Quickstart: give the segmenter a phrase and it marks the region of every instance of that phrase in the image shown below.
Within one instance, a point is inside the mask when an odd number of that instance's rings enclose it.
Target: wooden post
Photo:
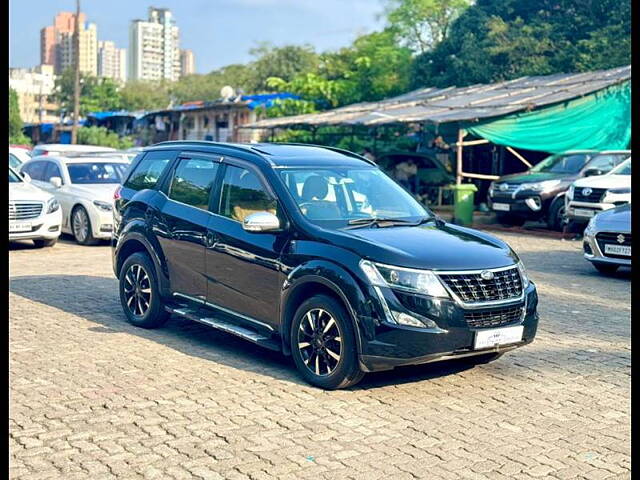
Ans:
[[[517,158],[521,161],[529,168],[533,167],[532,166],[525,158],[513,149],[510,147],[508,146],[505,148]]]
[[[458,132],[458,139],[456,147],[457,160],[456,171],[457,172],[456,177],[456,184],[459,185],[462,183],[462,173],[463,171],[462,166],[463,140],[466,133],[461,127]]]

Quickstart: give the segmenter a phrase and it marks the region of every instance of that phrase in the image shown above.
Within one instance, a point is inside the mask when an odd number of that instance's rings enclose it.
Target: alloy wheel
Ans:
[[[327,376],[331,374],[340,362],[342,351],[342,341],[340,327],[332,315],[325,310],[317,308],[308,311],[301,320],[298,332],[298,348],[303,361],[307,368],[317,376]]]
[[[124,282],[124,294],[127,306],[133,315],[139,317],[144,316],[149,309],[152,295],[150,278],[145,269],[140,264],[134,264],[130,266],[125,275]]]
[[[80,243],[84,242],[87,238],[88,234],[88,223],[89,221],[86,213],[83,208],[78,208],[73,216],[73,232],[75,237]]]

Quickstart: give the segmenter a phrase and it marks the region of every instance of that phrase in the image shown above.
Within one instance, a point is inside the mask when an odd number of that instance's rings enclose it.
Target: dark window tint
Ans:
[[[223,182],[220,209],[220,214],[232,219],[242,222],[247,215],[262,211],[266,211],[276,214],[276,200],[271,197],[261,183],[257,175],[248,169],[227,165]]]
[[[591,160],[587,166],[587,168],[599,169],[605,173],[609,171],[623,161],[627,157],[623,155],[609,154],[603,154],[601,155],[597,155]]]
[[[124,186],[135,190],[150,189],[154,187],[157,183],[167,165],[174,155],[174,152],[150,152],[140,161]]]
[[[44,181],[44,175],[46,166],[46,162],[42,161],[37,161],[25,165],[21,170],[21,171],[25,172],[34,180],[40,181]]]
[[[169,191],[169,198],[204,210],[208,209],[210,193],[215,179],[219,164],[209,159],[181,159],[174,174]]]
[[[58,177],[62,180],[62,175],[58,166],[58,165],[52,162],[47,162],[46,161],[47,165],[45,172],[44,179],[45,181],[49,181],[52,177]]]
[[[121,182],[128,164],[118,163],[93,162],[91,163],[69,163],[67,166],[71,183],[76,184],[112,184]]]

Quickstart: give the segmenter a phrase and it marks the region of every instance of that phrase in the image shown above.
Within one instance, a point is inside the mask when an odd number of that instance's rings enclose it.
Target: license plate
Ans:
[[[631,246],[627,246],[611,244],[605,244],[605,254],[613,254],[618,255],[631,256]]]
[[[594,216],[596,212],[594,210],[588,209],[575,208],[574,211],[574,215],[582,217],[592,217]]]
[[[475,336],[474,349],[481,349],[490,348],[499,345],[513,344],[522,341],[524,326],[520,325],[521,326],[516,326],[477,331]]]
[[[10,222],[9,225],[9,233],[27,232],[31,231],[33,225],[29,222],[25,222],[15,223]]]
[[[501,203],[494,203],[492,204],[492,208],[493,210],[502,211],[508,211],[510,210],[510,206],[509,204]]]

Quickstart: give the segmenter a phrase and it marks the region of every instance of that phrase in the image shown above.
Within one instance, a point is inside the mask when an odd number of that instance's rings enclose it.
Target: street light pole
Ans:
[[[73,40],[74,46],[74,105],[73,122],[71,134],[71,144],[77,144],[77,132],[79,120],[79,108],[80,86],[80,0],[76,0],[76,7],[75,28]]]

